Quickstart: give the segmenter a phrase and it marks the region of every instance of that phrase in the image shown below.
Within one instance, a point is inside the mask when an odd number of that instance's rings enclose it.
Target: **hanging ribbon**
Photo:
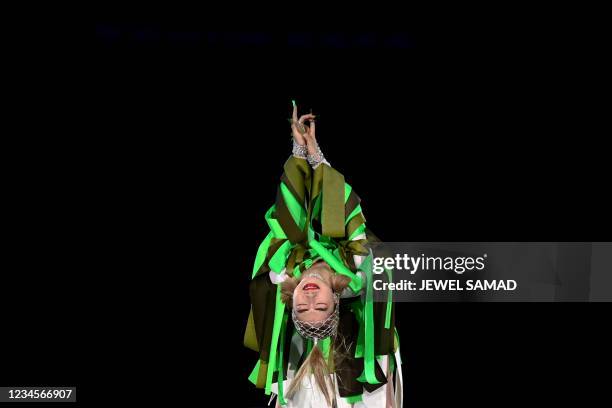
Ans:
[[[284,313],[280,332],[280,343],[278,346],[278,357],[277,361],[278,373],[277,381],[278,385],[278,393],[279,403],[282,405],[286,405],[286,402],[284,398],[284,357],[285,335],[288,317],[288,314]]]
[[[253,279],[257,274],[257,273],[264,262],[270,245],[270,243],[273,237],[273,232],[271,231],[260,245],[257,252],[252,274]]]
[[[359,327],[355,353],[355,358],[363,358],[364,348],[364,332],[363,309],[363,303],[360,301],[356,301],[351,304],[351,309],[357,320]]]
[[[327,361],[329,357],[331,346],[331,337],[326,337],[328,338],[323,339],[318,342],[318,346],[321,350],[325,360]]]
[[[298,202],[285,183],[281,182],[280,187],[282,196],[285,203],[295,223],[301,231],[304,227],[306,221],[306,212],[304,208],[302,203]]]
[[[364,310],[364,371],[357,380],[362,382],[366,382],[370,384],[381,384],[376,377],[375,341],[374,332],[373,303],[372,264],[372,253],[360,265],[359,269],[365,273],[366,279],[366,292]]]
[[[358,394],[358,395],[346,397],[346,400],[348,404],[355,404],[363,401],[362,394]]]
[[[392,294],[392,290],[387,290],[387,301],[386,308],[385,325],[385,329],[390,329],[391,325],[392,307],[393,303]],[[388,282],[391,283],[392,281],[392,270],[390,269],[385,268],[386,274],[387,272]]]
[[[274,204],[266,213],[264,217],[270,229],[273,234],[274,238],[281,239],[286,239],[287,237],[281,225],[277,219],[273,217],[274,212],[276,207]]]
[[[268,263],[271,270],[277,273],[281,273],[285,267],[288,255],[291,251],[292,245],[290,241],[285,241],[277,250]]]
[[[285,315],[285,306],[281,299],[281,286],[277,284],[276,302],[273,327],[269,357],[269,369],[267,370],[267,374],[265,390],[265,395],[270,395],[273,375],[276,370],[277,350],[281,328]]]

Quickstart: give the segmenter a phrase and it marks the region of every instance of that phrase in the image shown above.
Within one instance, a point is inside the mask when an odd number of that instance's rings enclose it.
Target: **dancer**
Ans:
[[[389,296],[386,303],[374,302],[372,289],[372,252],[367,238],[372,234],[366,228],[359,197],[342,176],[325,158],[316,140],[316,114],[298,115],[297,106],[293,100],[293,112],[290,120],[293,140],[293,152],[285,164],[275,202],[265,215],[270,230],[257,252],[250,285],[251,308],[244,339],[245,346],[259,353],[259,358],[249,378],[252,383],[277,399],[276,407],[322,408],[326,407],[385,408],[402,406],[402,385],[399,340],[395,326],[395,308]]]

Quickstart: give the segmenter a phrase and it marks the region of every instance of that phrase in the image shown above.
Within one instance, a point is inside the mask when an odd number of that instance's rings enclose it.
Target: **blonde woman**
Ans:
[[[251,308],[245,334],[245,345],[259,353],[259,358],[248,380],[273,398],[277,397],[276,407],[360,407],[377,408],[402,407],[401,366],[393,303],[374,303],[372,293],[372,256],[359,197],[325,158],[316,140],[316,114],[299,115],[294,101],[291,122],[293,152],[285,164],[275,203],[265,215],[270,230],[257,252],[250,286]]]

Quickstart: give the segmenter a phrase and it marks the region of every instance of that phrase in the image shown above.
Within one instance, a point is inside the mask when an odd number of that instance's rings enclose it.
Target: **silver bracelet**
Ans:
[[[307,157],[308,163],[312,166],[310,167],[316,168],[319,164],[324,163],[328,163],[325,159],[325,158],[319,146],[317,144],[317,151],[313,154],[308,154]]]
[[[306,145],[299,145],[294,138],[293,143],[293,147],[292,152],[293,156],[304,159],[308,158],[307,157],[308,150]]]

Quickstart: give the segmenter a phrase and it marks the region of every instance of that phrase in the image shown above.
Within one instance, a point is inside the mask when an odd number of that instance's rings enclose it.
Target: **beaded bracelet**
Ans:
[[[319,146],[317,146],[317,151],[313,154],[308,154],[307,157],[308,163],[312,166],[310,167],[316,168],[319,164],[324,163],[329,164],[325,159],[325,158]]]
[[[294,139],[293,142],[293,147],[292,152],[293,156],[304,159],[306,159],[308,151],[307,150],[307,146],[298,144]]]

